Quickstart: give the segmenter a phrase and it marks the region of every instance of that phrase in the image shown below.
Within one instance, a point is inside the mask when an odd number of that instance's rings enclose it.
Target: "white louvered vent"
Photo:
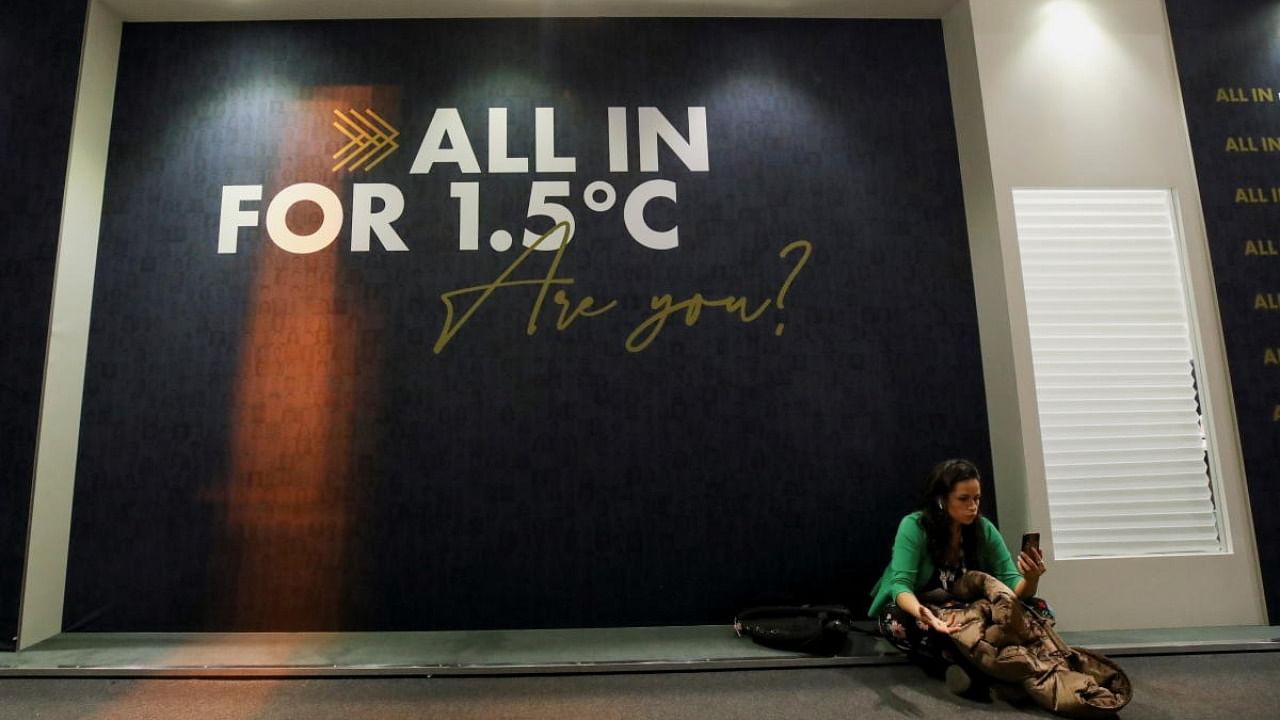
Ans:
[[[1210,484],[1206,438],[1201,421],[1181,256],[1175,234],[1171,193],[1164,190],[1017,190],[1013,191],[1046,470],[1055,558],[1210,553],[1222,551],[1220,525]]]

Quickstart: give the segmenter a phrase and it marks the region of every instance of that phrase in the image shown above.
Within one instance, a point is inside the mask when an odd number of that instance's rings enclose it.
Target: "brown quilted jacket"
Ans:
[[[1132,697],[1132,687],[1126,674],[1110,659],[1093,652],[1069,647],[1054,630],[1051,622],[1026,609],[1002,582],[984,573],[971,571],[965,574],[950,590],[964,605],[936,609],[939,616],[959,626],[959,630],[950,636],[961,653],[991,678],[1020,686],[1038,705],[1065,716],[1084,718],[1109,717],[1126,705]]]

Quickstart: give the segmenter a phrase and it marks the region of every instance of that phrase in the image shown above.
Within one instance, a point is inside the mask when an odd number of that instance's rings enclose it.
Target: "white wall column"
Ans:
[[[1008,284],[1018,269],[1017,247],[1000,229],[997,219],[997,192],[994,184],[971,10],[967,2],[959,2],[943,19],[943,25],[974,279],[993,466],[987,476],[995,483],[1002,531],[1011,545],[1020,538],[1021,529],[1033,526],[1028,514],[1033,504],[1043,504],[1043,483],[1029,484],[1028,466],[1042,466],[1038,420],[1035,406],[1020,401],[1034,395],[1034,382],[1029,372],[1029,346],[1024,337],[1015,341],[1014,328],[1027,326],[1025,305],[1019,300],[1020,286]]]
[[[1011,191],[1017,187],[1172,188],[1179,203],[1202,354],[1202,398],[1207,426],[1217,451],[1218,503],[1226,508],[1228,552],[1221,555],[1054,561],[1040,591],[1056,608],[1064,629],[1140,628],[1266,623],[1266,616],[1203,219],[1164,4],[1161,0],[962,0],[943,18],[973,257],[1002,530],[1012,547],[1023,530],[1042,531],[1052,557],[1052,540],[1032,364]]]
[[[63,205],[35,466],[35,472],[19,619],[18,650],[23,649],[61,632],[74,482],[94,274],[105,181],[108,142],[122,27],[121,18],[99,0],[91,0],[85,27]]]

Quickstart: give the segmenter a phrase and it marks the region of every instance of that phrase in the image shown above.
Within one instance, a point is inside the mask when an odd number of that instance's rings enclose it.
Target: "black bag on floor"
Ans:
[[[815,655],[831,656],[843,649],[848,641],[848,633],[851,628],[851,614],[847,607],[839,605],[764,606],[751,608],[741,611],[735,619],[734,630],[740,636],[747,636],[757,643],[771,648]]]

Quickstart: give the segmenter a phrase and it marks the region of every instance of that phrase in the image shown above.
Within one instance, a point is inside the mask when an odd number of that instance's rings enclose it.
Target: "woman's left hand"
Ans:
[[[1019,571],[1027,581],[1033,582],[1037,581],[1047,570],[1041,551],[1037,548],[1031,548],[1030,551],[1023,551],[1019,553],[1016,562]]]

